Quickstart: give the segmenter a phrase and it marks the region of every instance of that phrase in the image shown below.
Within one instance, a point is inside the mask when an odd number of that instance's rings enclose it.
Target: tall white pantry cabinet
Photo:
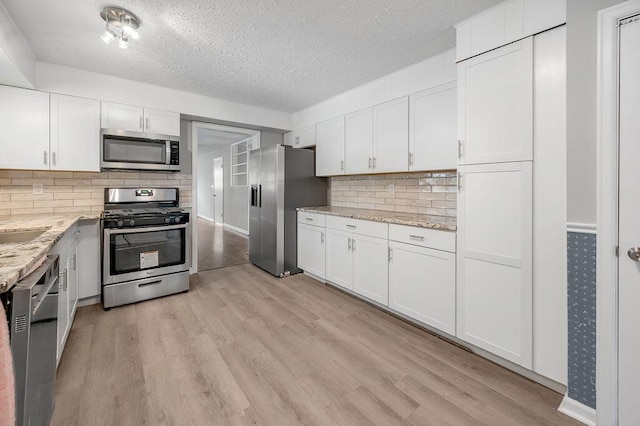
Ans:
[[[559,27],[468,58],[458,58],[458,152],[457,309],[456,336],[461,339],[560,383],[566,384],[566,223],[565,128],[565,27]]]

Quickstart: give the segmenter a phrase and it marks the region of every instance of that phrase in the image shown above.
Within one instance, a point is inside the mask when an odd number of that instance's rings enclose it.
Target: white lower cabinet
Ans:
[[[456,264],[455,253],[432,249],[404,243],[389,241],[389,307],[412,318],[449,334],[455,336],[456,306],[456,277],[455,272]]]
[[[353,291],[367,298],[386,306],[388,305],[388,251],[389,243],[387,239],[377,238],[363,235],[353,234],[351,244],[351,250],[353,274],[352,277]]]
[[[300,269],[319,278],[324,279],[325,275],[325,228],[323,227],[298,223],[298,230],[297,255],[298,260],[297,264]]]
[[[352,283],[353,267],[351,256],[351,233],[332,229],[326,229],[326,280],[341,287],[351,290],[353,289]]]

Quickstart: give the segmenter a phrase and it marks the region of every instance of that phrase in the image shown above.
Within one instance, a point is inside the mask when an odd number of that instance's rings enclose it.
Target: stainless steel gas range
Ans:
[[[105,188],[105,208],[102,219],[102,299],[104,309],[181,292],[189,291],[189,271],[191,242],[190,214],[179,207],[179,188]]]

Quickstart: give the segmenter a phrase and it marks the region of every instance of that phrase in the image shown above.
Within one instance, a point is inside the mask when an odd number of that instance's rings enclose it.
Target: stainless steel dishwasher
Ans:
[[[59,260],[58,256],[48,256],[44,263],[15,286],[11,291],[8,316],[10,328],[11,346],[14,363],[16,395],[16,425],[48,425],[53,412],[54,404],[56,372],[57,328],[58,302],[58,286]]]

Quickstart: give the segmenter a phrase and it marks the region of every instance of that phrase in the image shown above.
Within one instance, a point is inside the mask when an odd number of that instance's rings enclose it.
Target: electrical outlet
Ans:
[[[394,194],[395,192],[395,184],[388,184],[388,193],[390,194]]]
[[[44,184],[42,183],[33,183],[33,192],[32,190],[33,195],[43,195],[44,193]]]

